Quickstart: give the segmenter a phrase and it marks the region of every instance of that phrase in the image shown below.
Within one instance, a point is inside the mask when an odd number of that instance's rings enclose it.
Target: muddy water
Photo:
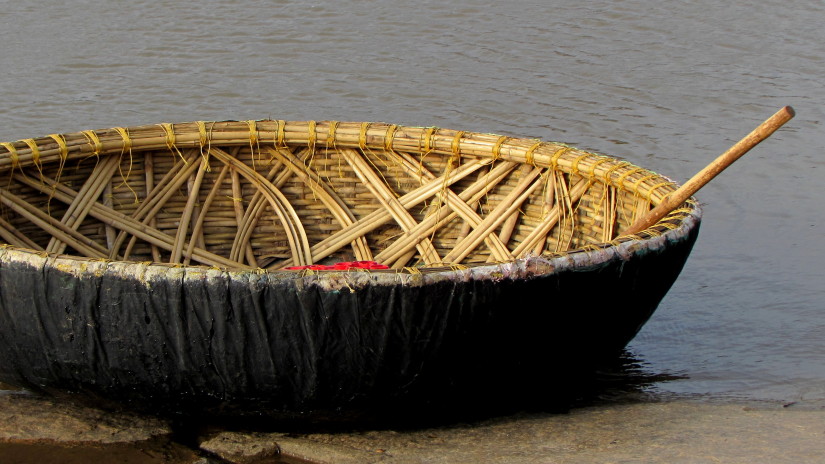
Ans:
[[[628,349],[650,375],[676,379],[648,387],[658,395],[687,395],[725,401],[741,399],[825,404],[825,244],[822,176],[825,172],[823,117],[825,58],[825,9],[820,1],[721,2],[710,0],[663,2],[644,0],[576,2],[497,2],[476,0],[404,2],[308,1],[94,2],[3,2],[0,36],[0,140],[7,141],[59,132],[169,121],[275,118],[292,119],[375,120],[559,140],[598,152],[617,155],[683,181],[782,105],[793,105],[799,116],[700,194],[706,213],[701,235],[684,273],[657,313]]]
[[[0,456],[5,463],[14,464],[87,464],[91,462],[112,462],[134,464],[195,463],[199,457],[190,449],[165,441],[157,441],[143,442],[135,444],[114,444],[91,446],[83,446],[55,443],[0,443]]]

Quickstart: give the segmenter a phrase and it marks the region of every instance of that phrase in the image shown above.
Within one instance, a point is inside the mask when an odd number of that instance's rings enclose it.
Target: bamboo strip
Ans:
[[[517,210],[503,223],[499,234],[499,238],[503,243],[507,244],[512,236],[512,234],[520,218],[520,214]]]
[[[435,209],[436,215],[441,207],[453,210],[471,227],[477,227],[481,223],[482,219],[476,212],[477,207],[471,207],[460,198],[456,193],[446,186],[438,193],[442,197]],[[423,166],[423,163],[416,163],[415,160],[405,153],[399,152],[392,152],[398,158],[399,164],[411,177],[416,177],[420,183],[434,179],[436,176]],[[490,250],[491,256],[498,260],[504,261],[512,258],[512,256],[504,243],[501,242],[496,235],[490,234],[483,239]],[[486,174],[479,172],[479,176],[485,176]],[[475,201],[476,205],[480,202]]]
[[[499,205],[487,215],[479,226],[469,235],[452,249],[445,257],[445,262],[452,263],[457,263],[462,260],[483,241],[485,235],[490,234],[504,222],[511,214],[517,210],[524,201],[534,190],[540,186],[540,182],[533,182],[541,173],[541,168],[535,168],[525,175]]]
[[[250,263],[255,261],[254,253],[252,253],[251,238],[262,215],[265,210],[266,203],[266,199],[260,191],[256,189],[239,223],[235,239],[233,242],[231,251],[230,258],[240,260],[240,256],[245,246]],[[287,169],[280,169],[284,166],[276,160],[265,177],[267,181],[272,183],[276,188],[280,189],[291,176],[292,172]],[[233,181],[233,192],[237,192],[237,196],[242,194],[239,177],[237,181]]]
[[[238,227],[232,246],[230,254],[231,259],[237,257],[236,259],[240,260],[240,256],[246,249],[247,256],[247,260],[251,263],[256,260],[250,240],[260,218],[266,206],[266,202],[263,196],[259,196],[254,204],[252,204],[246,209]]]
[[[90,211],[90,215],[107,224],[128,234],[133,235],[145,241],[153,244],[167,251],[171,251],[174,245],[174,237],[154,228],[149,227],[145,224],[129,216],[96,202]],[[249,269],[249,267],[196,247],[192,253],[192,258],[203,264],[231,268]],[[55,187],[54,198],[69,205],[77,195],[77,193],[63,184],[56,184],[52,179],[44,178],[45,182]],[[51,191],[45,184],[17,174],[15,179],[46,194]]]
[[[183,255],[183,248],[196,203],[197,203],[201,184],[208,167],[208,159],[201,161],[193,183],[190,190],[185,208],[179,222],[175,240],[169,263],[180,263]],[[196,241],[197,237],[193,236],[192,241]]]
[[[208,152],[226,164],[230,164],[258,188],[261,193],[266,197],[281,221],[287,234],[294,261],[300,265],[304,265],[313,262],[311,253],[306,234],[298,216],[290,203],[278,189],[264,177],[237,159],[221,149],[212,146]]]
[[[414,247],[404,255],[399,258],[395,261],[390,263],[389,267],[393,269],[400,269],[404,268],[409,261],[415,256],[416,252]]]
[[[241,224],[243,224],[244,213],[242,189],[240,183],[240,176],[236,170],[231,171],[232,190],[233,210],[234,208],[238,232],[242,229]],[[243,241],[244,245],[243,248],[246,255],[247,262],[251,265],[257,267],[256,259],[251,244],[247,241]],[[235,241],[230,255],[230,259],[234,257],[235,244],[240,242]],[[233,156],[237,156],[237,148],[232,154]],[[242,262],[241,258],[237,257],[238,262]]]
[[[17,236],[12,233],[3,226],[6,224],[10,225],[5,221],[0,218],[0,237],[8,244],[15,246],[24,248],[28,248],[27,244],[17,238]]]
[[[521,258],[526,252],[535,248],[537,242],[543,238],[546,238],[547,235],[557,223],[561,214],[561,206],[558,202],[550,212],[539,225],[535,227],[527,237],[514,251],[514,256]],[[593,181],[582,177],[571,190],[567,207],[572,210],[572,204],[578,201]]]
[[[146,152],[144,156],[145,186],[145,194],[144,198],[148,198],[154,189],[154,155],[150,152]],[[161,262],[160,251],[156,245],[151,245],[150,249],[151,249],[152,258],[154,262]],[[153,216],[148,223],[149,227],[156,228],[156,220]],[[109,231],[112,227],[107,225],[107,238],[109,235]],[[110,249],[113,242],[115,241],[110,241]]]
[[[498,235],[500,241],[507,246],[518,223],[522,216],[520,211],[516,210],[503,222]],[[533,167],[529,165],[522,165],[520,169],[520,175],[523,176],[528,174]],[[491,255],[486,262],[496,262],[495,258]]]
[[[448,223],[458,215],[457,211],[445,208],[435,214],[427,216],[418,226],[404,235],[388,246],[375,257],[380,262],[393,262],[413,247],[416,241],[422,237],[427,237],[443,225]],[[516,164],[504,162],[499,164],[483,178],[471,184],[468,188],[461,192],[459,204],[466,204],[467,200],[471,202],[480,200],[491,189],[500,183],[515,168]]]
[[[314,173],[310,167],[301,163],[289,150],[282,148],[277,150],[267,146],[268,152],[292,171],[295,176],[308,185],[314,184],[317,188],[315,192],[319,198],[342,228],[352,225],[356,218],[346,205],[328,184],[320,181],[320,176]],[[351,244],[357,260],[372,260],[372,254],[365,237],[360,236]],[[316,178],[312,179],[315,174]]]
[[[393,218],[402,228],[406,232],[415,227],[416,221],[405,207],[401,204],[393,191],[375,172],[358,152],[352,149],[344,149],[339,151],[349,165],[353,167],[356,174],[385,209],[391,214]],[[416,245],[425,264],[441,263],[441,259],[429,239],[424,238]]]
[[[464,220],[462,223],[461,227],[455,238],[456,242],[457,243],[468,235],[473,226],[470,221]],[[472,212],[477,212],[480,202],[475,202],[467,206],[469,206]]]
[[[186,154],[182,154],[182,159],[176,161],[174,165],[132,214],[132,217],[145,223],[149,222],[172,196],[198,166],[198,164],[193,162],[198,152],[190,149]],[[128,235],[121,231],[118,236],[113,247],[109,251],[109,258],[113,260]],[[129,242],[123,254],[123,259],[127,259],[136,242],[136,237],[132,237]]]
[[[555,190],[556,178],[555,173],[548,173],[543,199],[542,210],[542,216],[547,216],[555,205]],[[548,237],[548,234],[543,234],[538,240],[532,251],[536,255],[541,255],[545,249]]]
[[[190,261],[192,254],[196,244],[205,249],[205,245],[202,232],[207,213],[224,179],[231,169],[228,165],[224,165],[217,177],[212,188],[204,201],[203,206],[195,221],[192,231],[192,237],[201,237],[200,242],[190,238],[190,240],[183,255],[184,259],[183,264],[188,265]]]
[[[88,213],[91,208],[91,204],[97,200],[110,183],[112,177],[117,169],[119,161],[117,157],[108,157],[101,161],[96,165],[87,181],[83,185],[80,190],[78,196],[73,203],[69,205],[61,220],[67,227],[77,230]],[[52,237],[46,249],[47,252],[60,254],[64,252],[66,247],[65,243],[59,241],[56,237]]]
[[[111,180],[106,183],[103,193],[103,197],[102,200],[104,205],[109,207],[113,207],[113,194],[112,189],[113,189]],[[111,249],[114,245],[117,236],[117,232],[110,226],[106,225],[105,230],[107,249]]]
[[[470,221],[464,220],[462,223],[461,227],[455,238],[456,243],[464,239],[469,233],[473,226]],[[477,201],[469,205],[473,212],[477,211],[481,203]],[[477,177],[481,178],[484,174],[483,172],[479,172]]]
[[[334,253],[342,247],[347,245],[360,236],[365,235],[376,229],[392,219],[392,215],[385,209],[373,209],[350,226],[335,233],[313,246],[312,253],[316,260],[320,260]],[[406,208],[411,208],[432,196],[445,185],[450,185],[473,173],[485,164],[479,161],[472,161],[464,164],[458,168],[414,190],[399,198],[399,202]],[[283,266],[293,265],[292,263],[279,263]]]
[[[194,229],[197,221],[197,217],[199,217],[201,212],[201,206],[198,198],[196,195],[195,201],[190,220],[189,228]],[[204,238],[202,233],[195,234],[193,231],[193,237],[195,238],[197,246],[204,248]],[[187,183],[187,190],[190,195],[194,191],[199,191],[194,185],[194,179],[190,177]],[[206,162],[206,170],[208,173],[211,169],[208,163],[208,157],[204,154],[202,157],[203,162]]]
[[[12,245],[44,252],[44,248],[37,244],[24,234],[23,234],[10,223],[0,217],[0,236],[8,243]]]
[[[604,208],[604,218],[602,222],[602,230],[601,241],[606,243],[613,239],[614,231],[614,227],[616,220],[616,200],[615,189],[612,187],[604,186],[605,194],[603,210]]]
[[[557,188],[556,195],[558,199],[560,219],[559,239],[556,245],[556,252],[566,251],[570,249],[573,238],[575,226],[575,219],[573,215],[573,208],[568,185],[565,181],[562,173],[557,172],[553,174],[558,178],[555,184]],[[565,243],[563,238],[568,229],[567,224],[569,224],[569,230],[568,239]]]
[[[85,237],[76,231],[66,226],[59,221],[33,206],[28,203],[16,195],[0,187],[0,202],[7,206],[17,213],[24,217],[48,233],[69,245],[80,253],[87,257],[102,258],[106,257],[106,249],[99,244]]]

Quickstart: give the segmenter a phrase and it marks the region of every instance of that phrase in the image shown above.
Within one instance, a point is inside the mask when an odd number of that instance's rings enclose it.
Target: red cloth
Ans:
[[[323,265],[317,264],[302,266],[295,266],[284,268],[286,270],[339,270],[362,269],[389,269],[388,266],[372,261],[351,261],[347,262],[340,262],[333,265]]]

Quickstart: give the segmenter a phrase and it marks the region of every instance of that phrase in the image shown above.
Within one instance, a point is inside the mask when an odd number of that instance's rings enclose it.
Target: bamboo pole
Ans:
[[[695,175],[678,189],[667,197],[657,206],[623,232],[622,235],[629,235],[637,233],[653,225],[689,198],[716,176],[751,149],[771,135],[795,115],[794,110],[789,106],[785,106],[761,124],[755,129]]]

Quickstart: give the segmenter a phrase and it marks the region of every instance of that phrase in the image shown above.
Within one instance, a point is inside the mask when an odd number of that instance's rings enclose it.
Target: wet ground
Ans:
[[[602,367],[594,377],[576,387],[569,397],[542,402],[532,397],[523,402],[489,402],[474,409],[419,409],[377,414],[355,421],[342,417],[338,421],[288,420],[265,417],[204,417],[147,415],[112,405],[103,406],[75,396],[48,397],[16,389],[0,395],[0,460],[3,464],[114,462],[142,464],[211,464],[320,463],[324,464],[505,463],[682,463],[821,463],[825,457],[825,402],[719,401],[683,396],[667,397],[649,390],[652,384],[680,381],[646,374],[633,358],[624,357],[620,363]]]
[[[123,412],[118,413],[26,395],[4,395],[0,400],[0,461],[6,464],[111,462],[143,464],[304,463],[354,464],[387,463],[590,463],[597,462],[682,463],[821,463],[825,454],[825,406],[771,403],[717,404],[684,400],[659,402],[643,401],[624,401],[574,408],[566,412],[525,412],[479,420],[409,428],[367,426],[330,429],[319,425],[313,432],[304,425],[301,432],[292,432],[288,426],[257,420],[245,427],[239,421],[230,426],[204,422],[186,431],[174,423]]]
[[[26,443],[0,443],[0,457],[4,463],[27,464],[86,464],[94,462],[105,463],[146,464],[177,463],[196,463],[200,458],[189,448],[162,439],[155,441],[102,445],[72,443],[68,444],[44,442]]]

